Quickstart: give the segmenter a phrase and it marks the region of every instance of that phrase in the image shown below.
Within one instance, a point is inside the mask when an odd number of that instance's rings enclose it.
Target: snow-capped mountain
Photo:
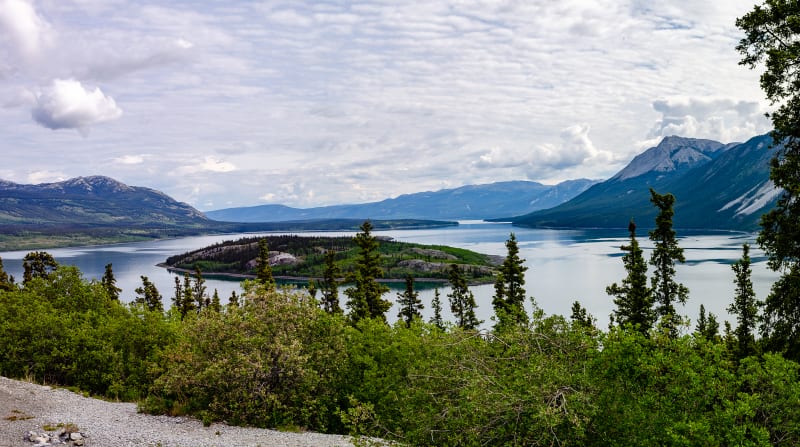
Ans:
[[[769,163],[775,152],[770,135],[762,135],[751,139],[744,143],[724,144],[715,141],[676,137],[666,137],[659,145],[640,154],[627,166],[609,180],[595,185],[566,203],[547,210],[537,211],[513,220],[516,224],[526,226],[624,228],[632,217],[643,228],[652,227],[656,211],[650,200],[649,187],[662,194],[669,192],[676,196],[674,223],[677,228],[716,229],[738,229],[755,230],[762,213],[773,207],[780,193],[769,180]]]

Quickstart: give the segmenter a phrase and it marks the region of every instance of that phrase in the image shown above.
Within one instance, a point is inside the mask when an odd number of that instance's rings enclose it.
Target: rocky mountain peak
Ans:
[[[622,181],[652,172],[666,173],[695,167],[706,163],[731,146],[716,141],[675,136],[667,136],[655,147],[649,149],[635,157],[626,167],[614,176],[611,180]]]

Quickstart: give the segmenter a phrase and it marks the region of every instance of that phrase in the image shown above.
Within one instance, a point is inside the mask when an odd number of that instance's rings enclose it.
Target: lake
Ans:
[[[463,222],[457,227],[410,230],[374,231],[375,236],[389,236],[399,241],[456,246],[483,253],[505,256],[505,242],[511,232],[515,233],[522,257],[527,267],[525,289],[547,314],[569,315],[572,303],[577,300],[596,317],[601,328],[605,328],[614,305],[604,288],[612,283],[621,281],[625,274],[619,247],[627,241],[627,232],[623,230],[554,230],[521,228],[501,223]],[[103,274],[105,264],[112,263],[123,301],[131,301],[135,296],[134,289],[141,285],[140,275],[146,276],[158,287],[168,307],[174,288],[174,275],[156,265],[172,255],[183,253],[218,242],[257,234],[236,234],[193,237],[135,243],[47,250],[61,263],[77,266],[87,278],[99,279]],[[682,235],[679,231],[680,246],[684,248],[687,263],[677,267],[677,279],[690,289],[690,296],[686,306],[678,306],[679,312],[695,321],[701,303],[721,321],[727,319],[736,326],[726,310],[734,295],[733,273],[730,265],[741,257],[741,245],[746,242],[754,245],[755,235],[736,233],[700,234]],[[767,269],[763,253],[753,245],[751,251],[754,286],[758,299],[764,300],[777,275]],[[478,305],[477,314],[487,328],[491,326],[493,285],[471,286]],[[22,259],[28,251],[0,252],[6,270],[20,282],[22,277]],[[207,290],[211,293],[217,288],[224,304],[233,290],[240,292],[239,281],[207,279]],[[425,307],[423,313],[426,319],[431,317],[430,303],[434,293],[428,286],[419,291]],[[444,317],[451,320],[446,294],[451,290],[444,284],[440,288]],[[648,260],[653,245],[644,233],[637,236]],[[404,284],[397,284],[385,297],[394,302]],[[328,236],[356,234],[352,232],[327,232],[323,233],[298,233]],[[390,321],[395,321],[398,310],[395,306],[386,314]],[[346,297],[340,295],[343,305]]]

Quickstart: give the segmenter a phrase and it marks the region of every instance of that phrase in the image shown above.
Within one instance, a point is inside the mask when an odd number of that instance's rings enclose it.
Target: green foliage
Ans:
[[[473,293],[469,290],[467,282],[462,271],[457,264],[451,264],[449,280],[452,288],[451,292],[448,296],[452,313],[456,319],[456,325],[460,328],[468,330],[473,330],[478,328],[482,321],[478,320],[475,313],[476,305]]]
[[[734,263],[732,267],[735,277],[734,283],[736,287],[733,303],[728,308],[728,312],[737,317],[737,326],[735,333],[738,341],[737,352],[737,358],[743,358],[756,354],[756,343],[754,334],[759,318],[758,314],[760,303],[756,298],[751,278],[752,271],[750,266],[751,260],[749,256],[749,244],[743,244],[743,253],[741,259]]]
[[[797,68],[800,57],[800,4],[792,0],[767,0],[761,5],[757,5],[748,13],[737,19],[736,25],[746,34],[737,47],[742,57],[740,64],[753,68],[765,67],[760,79],[761,87],[772,104],[778,104],[778,108],[769,114],[774,128],[772,135],[774,144],[780,147],[771,163],[770,180],[783,191],[775,207],[762,216],[758,242],[768,256],[769,267],[783,274],[765,301],[763,334],[769,346],[783,351],[793,359],[800,359],[800,340],[797,329],[800,325],[800,243],[800,73]]]
[[[50,253],[42,251],[34,251],[34,252],[27,253],[23,259],[23,284],[27,284],[34,278],[47,278],[56,268],[58,264]]]
[[[256,280],[268,287],[274,289],[276,285],[273,275],[271,266],[269,262],[269,252],[268,243],[266,239],[263,238],[258,240],[258,255],[256,259]]]
[[[354,271],[350,277],[355,286],[345,289],[345,294],[349,297],[347,305],[350,310],[349,316],[352,321],[357,322],[365,318],[376,318],[386,321],[385,313],[391,306],[391,302],[382,298],[382,295],[389,291],[389,287],[377,281],[384,275],[380,267],[380,260],[379,241],[371,234],[372,226],[369,221],[364,221],[361,230],[353,239],[359,250]]]
[[[433,311],[433,315],[430,321],[430,323],[442,331],[444,328],[444,322],[442,316],[442,306],[440,294],[438,287],[434,291],[434,296],[432,299],[431,306]]]
[[[408,328],[414,319],[421,319],[421,311],[424,307],[419,297],[419,293],[414,290],[414,278],[409,274],[406,278],[406,288],[404,292],[398,292],[397,297],[400,308],[397,318],[404,322]]]
[[[685,263],[684,251],[678,244],[675,232],[672,227],[673,209],[675,197],[671,194],[660,195],[651,188],[651,202],[658,208],[659,212],[655,221],[655,229],[650,231],[649,236],[654,243],[654,249],[651,255],[650,263],[654,268],[651,284],[654,301],[658,304],[656,310],[661,319],[660,325],[673,337],[677,336],[678,327],[681,319],[677,314],[674,304],[676,301],[685,305],[689,292],[685,285],[675,282],[675,262]]]
[[[338,294],[339,278],[341,273],[336,263],[336,253],[333,249],[325,251],[325,267],[320,287],[322,294],[322,305],[325,310],[330,313],[342,313]]]
[[[629,325],[643,334],[647,334],[652,328],[656,320],[656,316],[653,306],[653,291],[647,284],[647,265],[643,256],[643,251],[640,247],[635,234],[636,226],[632,218],[628,227],[630,235],[630,243],[621,247],[625,254],[622,259],[627,275],[623,280],[621,285],[614,283],[606,288],[606,293],[615,297],[613,302],[617,307],[614,311],[614,316],[617,322],[621,326]]]
[[[119,296],[121,289],[116,286],[116,279],[113,273],[112,263],[108,263],[110,264],[106,264],[104,274],[101,279],[101,283],[103,287],[106,291],[109,298],[115,300],[119,300]]]
[[[142,286],[136,288],[135,292],[138,296],[134,299],[134,303],[146,306],[150,311],[163,312],[163,308],[162,297],[155,285],[150,281],[148,277],[142,275],[141,278],[142,282]]]
[[[519,249],[513,232],[505,243],[507,250],[507,255],[503,263],[500,267],[495,286],[495,294],[492,301],[497,322],[495,329],[499,330],[512,325],[527,325],[528,319],[524,307],[525,296],[526,292],[524,288],[525,282],[525,273],[528,268],[523,265],[524,260],[519,257]]]

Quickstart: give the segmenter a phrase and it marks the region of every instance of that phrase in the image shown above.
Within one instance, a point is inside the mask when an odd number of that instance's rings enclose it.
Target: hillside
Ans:
[[[448,276],[448,269],[451,264],[459,264],[468,280],[474,283],[493,281],[496,266],[503,259],[463,249],[445,246],[401,242],[379,238],[379,249],[384,279],[402,280],[408,273],[417,278],[445,280]],[[336,263],[344,276],[354,270],[354,263],[359,251],[352,237],[331,237],[284,235],[266,236],[270,252],[270,263],[274,276],[294,279],[322,277],[325,267],[325,256],[328,251],[336,252]],[[220,243],[168,258],[163,267],[192,271],[198,268],[205,274],[218,274],[254,276],[257,263],[259,237],[251,237]]]
[[[751,138],[746,143],[725,145],[714,141],[675,137],[666,137],[657,147],[651,148],[638,156],[627,166],[609,180],[595,185],[571,200],[554,208],[535,212],[512,219],[513,223],[519,226],[569,228],[623,228],[632,216],[644,228],[652,225],[656,211],[650,202],[649,187],[661,193],[672,192],[676,197],[674,224],[679,228],[704,229],[756,230],[761,213],[773,207],[778,193],[769,181],[769,161],[774,155],[769,134]]]
[[[482,185],[470,185],[457,188],[408,194],[377,202],[301,209],[280,205],[266,205],[218,210],[205,212],[209,218],[224,221],[247,222],[268,222],[315,219],[351,218],[370,219],[412,219],[475,220],[507,215],[518,215],[558,205],[581,193],[596,182],[584,179],[567,181],[551,186],[525,181],[501,182]]]

